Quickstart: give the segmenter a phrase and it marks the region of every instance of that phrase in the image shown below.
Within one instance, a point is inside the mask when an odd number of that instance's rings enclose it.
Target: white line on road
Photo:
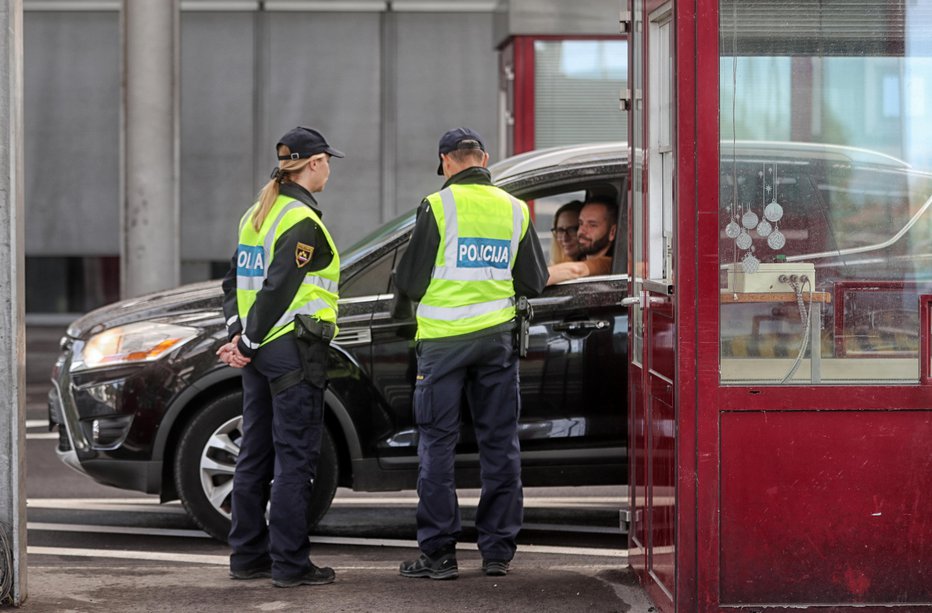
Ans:
[[[570,498],[548,497],[524,497],[524,508],[557,507],[563,508],[567,507],[583,509],[602,508],[619,509],[627,500],[620,497],[598,497]],[[335,497],[332,505],[355,506],[365,506],[369,505],[378,506],[389,505],[416,506],[418,499],[414,497],[383,497],[345,498]],[[479,502],[479,497],[458,497],[460,505],[477,506]]]
[[[138,528],[137,527],[79,524],[38,522],[27,522],[27,529],[37,531],[73,532],[82,533],[125,534],[151,536],[197,538],[212,538],[202,530],[187,529]]]
[[[144,560],[151,561],[165,561],[217,565],[226,565],[230,562],[228,555],[187,554],[177,552],[125,551],[93,549],[28,546],[27,553],[34,555]],[[595,549],[525,545],[519,545],[518,550],[525,553],[564,555],[583,555],[591,557],[628,558],[627,551],[608,549],[603,550]],[[333,545],[356,545],[379,547],[418,548],[416,541],[344,538],[319,538],[311,537],[311,543]],[[379,566],[371,567],[341,567],[346,570],[382,569],[387,567]],[[477,550],[477,545],[461,543],[456,547],[461,550],[466,549]],[[398,568],[394,563],[389,568]]]
[[[223,565],[229,565],[229,556],[193,554],[187,554],[175,552],[127,551],[70,548],[27,546],[27,553],[31,555],[41,555],[98,558],[127,559],[157,561],[165,561],[204,564]]]
[[[26,505],[36,508],[55,508],[109,510],[116,510],[113,505],[129,505],[141,511],[143,506],[155,506],[163,509],[173,505],[180,509],[178,503],[161,503],[155,498],[29,498]],[[586,509],[601,508],[618,509],[626,503],[626,499],[613,497],[571,498],[547,497],[525,497],[524,508],[573,508]],[[380,507],[388,505],[416,506],[418,501],[417,497],[379,497],[345,498],[338,496],[332,501],[332,506],[367,506]],[[479,501],[478,497],[462,497],[458,499],[462,506],[477,506]]]
[[[27,508],[38,509],[55,509],[105,511],[128,511],[144,513],[168,513],[180,515],[186,515],[184,508],[178,503],[160,504],[157,499],[152,501],[140,497],[140,499],[27,499]]]
[[[27,433],[25,436],[26,440],[57,440],[60,438],[58,433],[54,432],[45,432],[41,433]]]

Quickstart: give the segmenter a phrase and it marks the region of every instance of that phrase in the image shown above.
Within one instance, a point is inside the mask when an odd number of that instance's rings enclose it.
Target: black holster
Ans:
[[[329,345],[333,338],[336,328],[335,324],[323,321],[308,315],[296,315],[294,322],[294,335],[301,363],[301,368],[283,375],[270,382],[270,386],[273,396],[303,381],[321,389],[325,388],[327,384],[327,369]]]
[[[516,325],[514,333],[514,344],[519,357],[523,358],[527,356],[529,345],[529,326],[530,322],[533,318],[533,309],[528,300],[525,296],[519,296],[516,301]]]

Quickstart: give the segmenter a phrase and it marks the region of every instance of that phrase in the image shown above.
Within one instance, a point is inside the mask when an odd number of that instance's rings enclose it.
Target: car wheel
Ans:
[[[187,426],[181,437],[175,459],[174,472],[177,491],[185,509],[199,527],[216,539],[226,542],[231,524],[231,497],[235,465],[239,454],[242,431],[242,393],[234,393],[206,405]],[[338,462],[335,444],[326,426],[323,432],[317,475],[307,513],[309,530],[313,529],[327,512],[336,490],[338,477]]]

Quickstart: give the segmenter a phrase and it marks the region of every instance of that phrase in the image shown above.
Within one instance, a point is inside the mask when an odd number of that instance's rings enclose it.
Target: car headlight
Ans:
[[[189,327],[163,323],[149,322],[140,322],[110,329],[93,336],[78,349],[76,343],[76,353],[71,366],[72,371],[108,366],[150,362],[159,359],[196,336],[199,331]]]

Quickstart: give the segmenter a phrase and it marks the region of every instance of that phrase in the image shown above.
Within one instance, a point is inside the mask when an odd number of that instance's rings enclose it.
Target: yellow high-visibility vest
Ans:
[[[322,270],[308,272],[289,306],[263,339],[248,339],[244,334],[241,339],[248,347],[255,349],[293,330],[295,314],[307,314],[329,322],[336,323],[340,263],[339,256],[331,237],[317,214],[307,204],[281,194],[276,200],[258,232],[252,226],[252,213],[258,202],[245,213],[240,222],[237,256],[237,303],[239,317],[245,332],[250,310],[267,277],[268,271],[275,253],[275,245],[280,236],[302,220],[311,219],[319,226],[334,256],[328,266]]]
[[[430,283],[417,308],[417,339],[434,339],[460,335],[481,330],[509,321],[515,317],[515,293],[512,272],[518,247],[529,226],[529,212],[526,204],[497,187],[473,184],[456,184],[427,197],[440,234],[440,242]]]

